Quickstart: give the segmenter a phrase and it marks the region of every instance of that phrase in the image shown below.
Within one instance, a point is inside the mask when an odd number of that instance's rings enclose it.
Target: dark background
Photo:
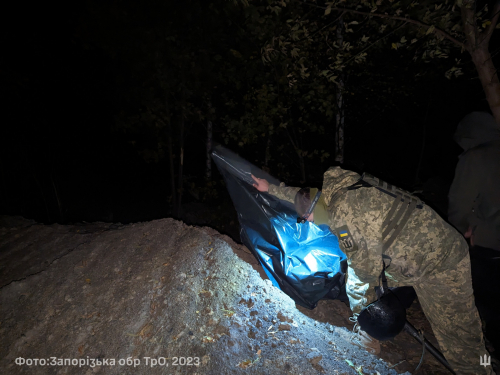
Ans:
[[[90,45],[78,33],[87,16],[86,2],[68,2],[63,4],[36,3],[11,5],[3,15],[1,79],[2,122],[0,140],[0,214],[19,215],[44,223],[69,223],[83,221],[109,221],[126,223],[175,216],[171,206],[170,178],[168,161],[147,162],[130,142],[130,137],[116,128],[116,117],[125,104],[116,100],[122,90],[127,61],[111,56],[108,50],[97,45]],[[459,120],[472,111],[489,109],[478,80],[471,69],[465,76],[448,81],[442,71],[418,81],[406,98],[393,97],[396,105],[388,111],[374,111],[346,124],[346,150],[344,167],[369,172],[409,190],[423,190],[423,197],[441,213],[446,212],[446,196],[460,149],[451,139]],[[205,162],[205,121],[192,124],[186,138],[184,172],[184,214],[196,200],[209,209],[231,210],[231,202],[216,171],[212,177],[218,194],[204,199],[188,192],[190,186],[203,187]],[[416,68],[394,51],[389,51],[375,62],[375,69],[394,85],[416,74]],[[323,161],[308,160],[307,185],[320,185],[323,171],[335,163],[331,157]],[[263,164],[262,148],[258,144],[241,147],[231,141],[227,146],[258,166]],[[280,171],[296,168],[286,157],[275,155],[270,166],[271,173],[281,178]],[[310,147],[320,147],[332,151],[332,134],[322,137],[312,136],[307,141]],[[214,121],[214,141],[223,142],[224,125],[221,118]],[[347,108],[353,112],[363,109],[366,104],[353,98],[347,101]],[[274,138],[273,150],[286,143],[285,139]],[[220,86],[213,92],[215,105],[224,87]],[[288,184],[300,183],[293,173]],[[191,20],[179,20],[189,30]]]

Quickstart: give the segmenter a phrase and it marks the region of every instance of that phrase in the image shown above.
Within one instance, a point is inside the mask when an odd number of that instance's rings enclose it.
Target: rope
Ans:
[[[423,360],[425,352],[425,340],[423,330],[419,330],[419,336],[422,342],[423,348],[421,357],[420,361],[418,365],[414,371],[415,374],[419,369],[421,365],[423,362]]]
[[[355,329],[358,325],[358,321],[357,321],[359,314],[360,313],[353,313],[353,316],[349,317],[348,320],[353,323],[355,323],[354,327],[353,328],[353,333]]]

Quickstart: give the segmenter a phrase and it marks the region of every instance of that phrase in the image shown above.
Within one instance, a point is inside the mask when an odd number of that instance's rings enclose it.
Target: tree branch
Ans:
[[[341,16],[342,18],[343,13],[340,13],[342,14],[333,21],[322,27],[314,32],[309,36],[307,37],[305,37],[297,41],[297,43],[299,43],[307,39],[312,37],[326,28],[337,22],[340,18]]]
[[[475,24],[474,19],[474,10],[471,8],[475,0],[467,0],[462,3],[461,10],[462,20],[464,31],[466,37],[467,43],[467,49],[472,55],[472,51],[476,48],[477,37]]]
[[[296,145],[291,136],[289,131],[288,130],[286,126],[285,129],[285,130],[289,138],[291,143],[297,154],[299,154],[300,150]]]
[[[351,9],[345,8],[332,7],[331,10],[341,11],[354,14],[358,14],[367,16],[371,16],[388,19],[404,21],[411,24],[427,28],[432,26],[419,21],[404,17],[395,16],[391,15],[368,12],[359,11]],[[442,30],[434,27],[433,33],[437,34],[451,41],[455,44],[462,48],[466,49],[466,45],[455,38],[453,36]],[[328,8],[313,4],[305,3],[306,4],[318,8],[326,10]]]
[[[429,28],[431,26],[422,22],[408,18],[390,15],[375,13],[358,11],[344,8],[332,8],[332,10],[342,11],[357,14],[382,18],[397,20],[404,21],[408,23],[423,27]],[[446,32],[438,28],[434,28],[433,32],[451,41],[460,47],[465,49],[465,45],[461,42]]]
[[[383,36],[360,51],[353,56],[344,63],[346,65],[356,57],[376,44],[380,41],[386,38],[392,34],[399,29],[406,25],[406,22],[405,22],[387,34]]]
[[[479,44],[485,42],[487,45],[494,31],[500,15],[500,2],[496,2],[495,6],[493,10],[493,17],[491,18],[491,22],[490,24],[483,33],[480,38]]]

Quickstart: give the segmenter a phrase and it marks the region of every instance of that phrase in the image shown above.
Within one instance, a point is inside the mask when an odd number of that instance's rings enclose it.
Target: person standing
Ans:
[[[489,113],[481,112],[473,112],[465,117],[459,124],[453,138],[463,150],[456,167],[454,179],[450,188],[448,198],[448,220],[470,241],[470,254],[472,269],[472,279],[476,301],[480,314],[485,324],[486,335],[492,345],[500,352],[500,324],[499,320],[500,300],[500,127]]]
[[[461,146],[464,151],[460,156],[456,169],[454,179],[449,192],[449,200],[448,219],[465,237],[470,239],[471,246],[500,251],[500,127],[489,113],[482,112],[473,112],[465,117],[459,124],[453,139]]]

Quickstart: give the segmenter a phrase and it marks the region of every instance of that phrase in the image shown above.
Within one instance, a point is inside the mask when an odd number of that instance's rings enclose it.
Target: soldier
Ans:
[[[460,156],[456,167],[455,176],[449,192],[448,221],[470,240],[470,253],[473,285],[477,306],[484,324],[486,337],[496,349],[500,351],[500,323],[498,317],[498,313],[500,306],[500,244],[500,127],[491,114],[483,112],[473,112],[465,117],[459,124],[453,138],[464,151]]]
[[[455,177],[450,189],[448,219],[466,238],[470,238],[471,246],[477,246],[479,252],[483,249],[492,253],[500,250],[500,127],[489,113],[482,112],[474,112],[466,116],[459,124],[453,139],[465,150],[460,156],[455,173]]]
[[[375,286],[379,286],[379,277],[383,267],[382,254],[386,260],[386,274],[391,287],[413,286],[423,310],[431,326],[446,359],[457,374],[493,374],[491,366],[480,366],[480,357],[486,354],[480,319],[474,303],[467,243],[457,231],[442,219],[432,209],[401,190],[374,179],[377,183],[367,185],[357,173],[332,166],[324,175],[322,194],[312,213],[307,219],[318,224],[328,224],[339,239],[340,246],[348,258],[348,267],[346,288],[352,312],[355,319],[367,305],[376,300]],[[307,190],[299,192],[299,188],[271,185],[265,180],[252,176],[255,182],[254,187],[284,200],[294,203],[299,215],[304,215],[307,211],[304,207],[311,204],[312,196],[307,197]]]

